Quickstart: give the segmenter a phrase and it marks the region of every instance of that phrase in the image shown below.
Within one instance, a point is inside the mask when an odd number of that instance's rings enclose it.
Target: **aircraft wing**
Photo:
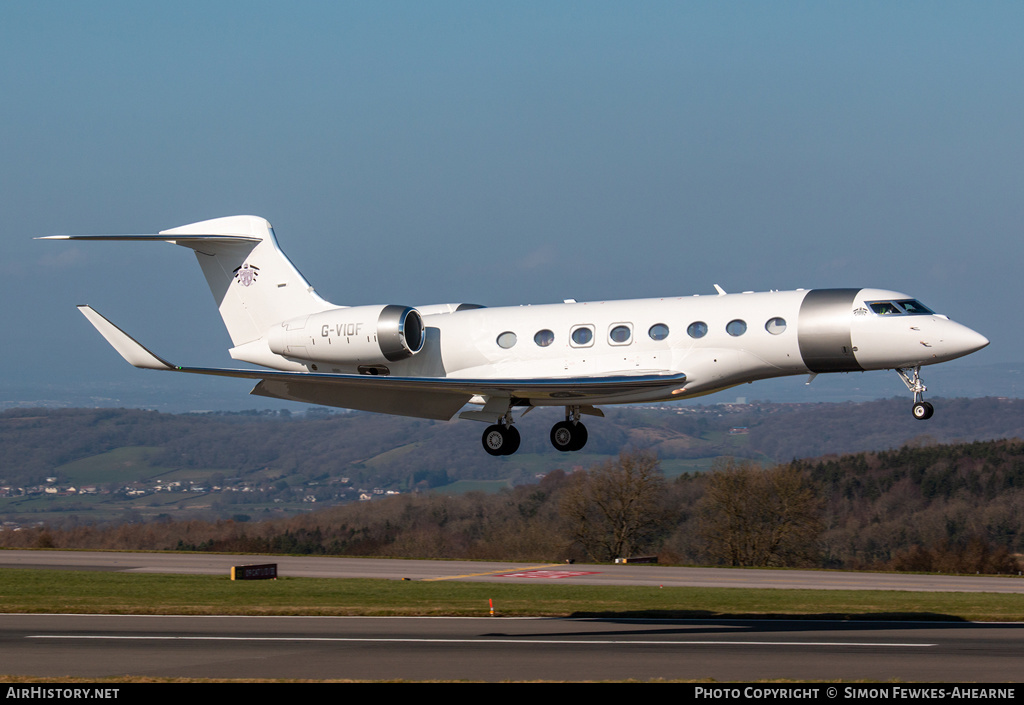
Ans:
[[[474,396],[511,398],[526,400],[550,399],[567,404],[652,389],[681,387],[685,382],[686,374],[653,371],[592,377],[502,379],[498,378],[406,377],[192,367],[174,365],[153,353],[88,305],[77,307],[124,359],[134,366],[141,368],[260,380],[250,394],[316,404],[441,420],[449,420]]]

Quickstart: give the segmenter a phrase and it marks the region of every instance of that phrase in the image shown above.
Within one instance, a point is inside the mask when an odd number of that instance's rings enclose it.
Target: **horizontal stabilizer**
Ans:
[[[213,234],[172,237],[160,234],[146,235],[64,235],[40,237],[35,239],[62,240],[102,241],[140,241],[161,242],[180,245],[194,249],[205,243],[258,243],[262,240],[250,236]]]
[[[79,305],[78,308],[89,321],[126,361],[136,367],[148,369],[173,370],[174,366],[151,352],[88,305]]]

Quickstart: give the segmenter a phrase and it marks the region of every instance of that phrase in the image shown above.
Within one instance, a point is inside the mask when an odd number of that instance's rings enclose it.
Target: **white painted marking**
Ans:
[[[796,642],[774,641],[704,641],[612,640],[496,639],[386,638],[308,637],[236,637],[214,636],[126,636],[104,635],[27,635],[27,639],[121,640],[209,641],[274,642],[347,642],[370,643],[463,643],[470,644],[493,643],[520,644],[547,644],[551,645],[566,644],[591,645],[731,645],[756,646],[870,647],[914,648],[938,646],[934,644],[849,642]]]

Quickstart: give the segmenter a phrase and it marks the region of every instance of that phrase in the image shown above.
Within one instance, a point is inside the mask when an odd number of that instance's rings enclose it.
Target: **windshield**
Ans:
[[[892,301],[881,301],[867,302],[868,305],[875,314],[882,315],[930,315],[935,313],[917,300],[909,299],[904,300]]]
[[[908,314],[914,314],[918,315],[933,314],[934,312],[916,300],[902,300],[897,302],[904,310]]]

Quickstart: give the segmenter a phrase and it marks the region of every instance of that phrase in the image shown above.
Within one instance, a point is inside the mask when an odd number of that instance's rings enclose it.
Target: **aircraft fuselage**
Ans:
[[[812,289],[611,301],[480,308],[424,315],[425,336],[422,348],[412,357],[376,366],[375,374],[483,379],[580,377],[670,370],[685,373],[687,382],[678,388],[622,393],[586,400],[590,404],[669,400],[701,395],[755,380],[798,374],[910,368],[952,360],[985,346],[988,340],[970,329],[932,311],[908,313],[896,302],[916,300],[906,294],[882,289]],[[257,355],[239,358],[276,368],[358,375],[361,365],[332,362],[328,352],[366,343],[367,334],[356,322],[346,321],[348,307],[334,309],[338,322],[322,322],[303,334],[306,359],[286,358],[263,350]],[[564,405],[564,400],[536,398],[534,405]],[[319,320],[330,321],[332,310],[327,310]],[[877,313],[871,305],[890,312]]]

